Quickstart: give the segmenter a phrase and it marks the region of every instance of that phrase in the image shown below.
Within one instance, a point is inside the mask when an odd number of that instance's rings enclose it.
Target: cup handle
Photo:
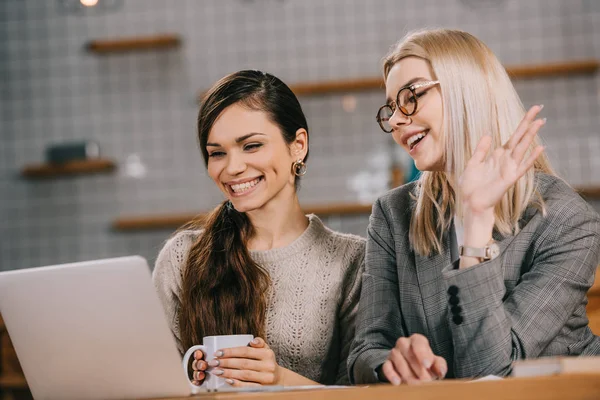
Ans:
[[[192,394],[196,394],[202,392],[201,388],[203,388],[206,382],[205,380],[202,385],[198,386],[192,384],[189,378],[189,372],[188,368],[190,359],[197,350],[201,350],[206,356],[207,350],[206,346],[202,345],[196,345],[189,348],[186,352],[183,358],[182,364],[184,372],[192,391]]]

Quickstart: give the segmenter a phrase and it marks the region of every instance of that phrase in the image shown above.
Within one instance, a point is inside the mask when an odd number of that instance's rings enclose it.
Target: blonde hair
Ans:
[[[446,171],[424,171],[419,180],[419,189],[414,200],[416,204],[411,219],[409,239],[414,251],[423,256],[430,256],[434,251],[441,252],[443,232],[449,229],[454,213],[462,218],[462,203],[448,182],[449,173],[456,178],[464,169],[480,139],[485,135],[491,135],[492,141],[490,152],[506,143],[524,116],[525,110],[504,68],[490,49],[481,41],[469,33],[457,30],[437,29],[410,33],[397,43],[383,59],[384,76],[386,80],[392,67],[405,57],[418,57],[428,62],[435,79],[439,80],[444,114],[443,123]],[[543,201],[535,187],[534,172],[538,171],[555,175],[545,154],[541,154],[531,169],[510,188],[495,208],[495,230],[504,235],[515,234],[519,231],[518,221],[529,204],[533,203],[545,212]],[[540,143],[537,136],[527,154]]]

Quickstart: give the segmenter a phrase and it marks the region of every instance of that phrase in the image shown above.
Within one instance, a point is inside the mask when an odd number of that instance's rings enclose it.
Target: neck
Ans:
[[[247,214],[254,228],[254,234],[248,244],[249,250],[267,250],[284,247],[290,244],[300,236],[305,231],[308,226],[308,220],[300,206],[298,198],[294,190],[292,200],[287,196],[281,196],[282,198],[276,198],[272,200],[260,209],[249,211]]]

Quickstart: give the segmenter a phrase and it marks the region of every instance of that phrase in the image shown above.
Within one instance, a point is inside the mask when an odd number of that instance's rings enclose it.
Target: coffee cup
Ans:
[[[204,382],[199,386],[193,384],[189,379],[191,375],[190,366],[190,359],[197,350],[201,350],[205,356],[204,361],[209,362],[215,358],[215,353],[219,350],[227,348],[248,346],[250,342],[254,339],[253,335],[244,334],[242,335],[229,335],[209,336],[203,337],[203,344],[190,347],[186,352],[183,358],[183,367],[189,382],[193,394],[205,391],[216,391],[224,387],[231,387],[225,381],[225,379],[207,372]]]

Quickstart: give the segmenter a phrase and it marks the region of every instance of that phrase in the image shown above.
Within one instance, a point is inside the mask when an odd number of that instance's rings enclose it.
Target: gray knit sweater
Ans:
[[[364,265],[365,239],[358,236],[336,232],[324,226],[318,217],[309,214],[309,226],[295,241],[286,247],[263,251],[251,251],[251,257],[269,272],[272,283],[268,293],[266,321],[266,341],[276,354],[278,364],[321,384],[344,384],[349,382],[346,363],[355,329],[355,319],[361,287],[361,277]],[[180,347],[178,313],[182,271],[190,248],[199,235],[200,231],[181,231],[168,240],[158,256],[153,274],[153,279],[175,337]]]

